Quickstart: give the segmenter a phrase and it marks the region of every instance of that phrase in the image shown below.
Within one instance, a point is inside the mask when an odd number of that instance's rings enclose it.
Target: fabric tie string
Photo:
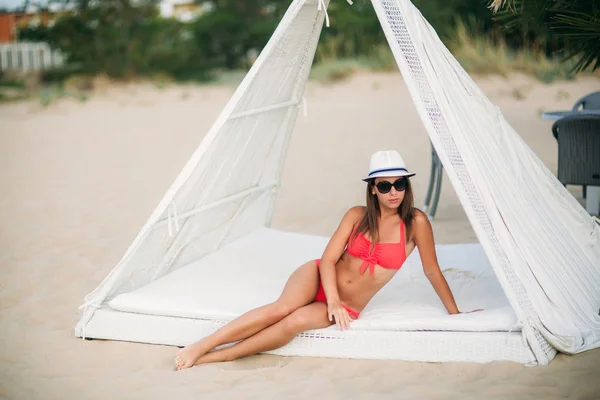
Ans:
[[[511,334],[513,330],[519,326],[520,322],[518,321],[517,323],[510,328],[506,336],[506,339],[505,344],[508,345],[510,337]]]
[[[326,27],[330,27],[330,23],[329,18],[327,11],[327,7],[325,4],[324,0],[318,0],[318,11],[320,11],[324,10],[325,16]]]
[[[326,27],[330,27],[330,22],[329,17],[327,11],[327,7],[324,0],[318,0],[318,11],[320,11],[324,10],[325,14],[325,19]],[[349,5],[353,5],[353,1],[351,0],[346,0]]]
[[[172,219],[173,219],[176,233],[177,232],[179,232],[180,228],[178,218],[176,205],[172,202],[171,202],[167,210],[168,224],[168,233],[171,238],[173,236]]]

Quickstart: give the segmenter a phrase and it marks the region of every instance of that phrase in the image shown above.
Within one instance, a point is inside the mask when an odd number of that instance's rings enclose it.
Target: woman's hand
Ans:
[[[334,302],[332,303],[328,303],[327,312],[328,310],[328,317],[329,321],[334,321],[340,330],[344,330],[345,329],[349,329],[350,323],[352,320],[347,310],[338,302]]]

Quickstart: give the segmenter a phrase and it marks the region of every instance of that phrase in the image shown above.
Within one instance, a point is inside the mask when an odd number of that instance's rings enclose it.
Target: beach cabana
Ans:
[[[479,243],[437,246],[440,264],[460,304],[482,306],[485,312],[449,317],[424,283],[417,253],[413,254],[391,283],[375,297],[349,332],[331,328],[306,332],[273,353],[286,355],[396,359],[427,361],[474,361],[508,360],[528,364],[547,364],[557,352],[576,353],[600,346],[600,231],[597,223],[535,155],[461,67],[417,9],[407,0],[372,0],[379,21],[431,141],[477,235]],[[327,21],[327,0],[294,0],[262,53],[120,261],[101,284],[86,297],[75,333],[78,337],[132,341],[182,346],[197,340],[248,309],[275,299],[292,268],[321,254],[328,238],[274,230],[270,223],[287,148],[303,101],[303,95],[322,27]]]

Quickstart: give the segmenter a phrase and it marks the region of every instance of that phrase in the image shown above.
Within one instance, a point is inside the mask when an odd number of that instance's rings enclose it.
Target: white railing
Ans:
[[[0,72],[13,71],[20,72],[35,71],[51,69],[61,67],[64,62],[64,58],[59,50],[54,50],[46,43],[22,42],[0,44]]]

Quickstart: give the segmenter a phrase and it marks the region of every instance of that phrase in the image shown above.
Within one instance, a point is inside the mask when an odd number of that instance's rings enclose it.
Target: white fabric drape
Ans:
[[[373,0],[374,5],[397,62],[432,141],[472,224],[517,314],[532,329],[527,338],[542,363],[551,354],[540,334],[558,350],[570,353],[579,352],[600,346],[600,235],[598,225],[558,181],[503,118],[498,108],[491,103],[449,52],[417,9],[407,0]]]

